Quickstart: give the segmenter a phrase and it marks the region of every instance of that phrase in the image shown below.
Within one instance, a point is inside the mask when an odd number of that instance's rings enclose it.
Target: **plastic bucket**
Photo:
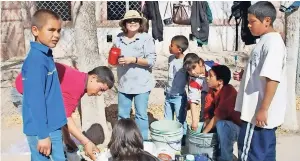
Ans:
[[[217,151],[218,143],[217,133],[211,133],[205,134],[201,133],[203,125],[203,123],[199,123],[200,131],[199,128],[196,132],[192,130],[191,130],[190,126],[188,127],[187,138],[186,142],[188,147],[188,150],[189,154],[195,154],[193,155],[202,154],[207,154],[211,159],[216,160]]]
[[[150,126],[150,131],[154,133],[162,134],[167,135],[173,135],[179,133],[183,132],[182,131],[182,124],[176,121],[168,120],[161,120],[153,122]]]
[[[163,152],[169,154],[174,158],[176,152],[180,152],[181,150],[181,142],[183,134],[183,131],[182,124],[176,121],[168,120],[159,120],[161,121],[156,121],[151,124],[150,127],[150,135],[158,153]]]
[[[144,141],[143,143],[144,147],[144,150],[155,156],[157,156],[156,149],[156,148],[153,142]]]

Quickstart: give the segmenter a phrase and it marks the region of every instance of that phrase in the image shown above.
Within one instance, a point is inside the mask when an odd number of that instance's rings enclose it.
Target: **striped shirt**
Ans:
[[[190,103],[194,103],[198,104],[201,103],[201,94],[202,92],[206,92],[207,93],[209,88],[207,83],[206,76],[195,77],[189,76],[188,89],[188,102]],[[206,71],[209,71],[210,69],[210,67],[206,65],[205,64]]]

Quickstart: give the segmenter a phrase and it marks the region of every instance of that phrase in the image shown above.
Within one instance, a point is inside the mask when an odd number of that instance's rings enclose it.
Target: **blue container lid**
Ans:
[[[208,158],[206,156],[202,155],[196,155],[195,157],[195,161],[208,161]]]

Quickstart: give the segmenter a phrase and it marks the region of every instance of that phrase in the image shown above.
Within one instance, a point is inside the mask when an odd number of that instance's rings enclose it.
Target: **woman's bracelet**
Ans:
[[[136,62],[135,63],[139,62],[138,61],[138,58],[136,56]]]

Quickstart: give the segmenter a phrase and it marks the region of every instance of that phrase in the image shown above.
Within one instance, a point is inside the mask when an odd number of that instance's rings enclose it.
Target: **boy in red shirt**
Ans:
[[[112,72],[108,67],[104,66],[100,66],[95,68],[87,73],[81,72],[68,66],[59,63],[55,63],[60,83],[61,90],[62,92],[64,105],[66,113],[67,119],[67,128],[64,128],[64,140],[67,145],[72,148],[76,148],[76,144],[71,140],[69,133],[71,134],[84,145],[86,153],[94,160],[97,158],[93,155],[93,151],[100,151],[91,140],[82,134],[81,130],[77,128],[74,121],[71,116],[75,110],[80,100],[86,92],[88,96],[98,96],[107,90],[113,87],[114,83],[114,76]],[[23,75],[19,74],[16,79],[15,83],[17,91],[22,94],[23,92],[22,76]]]
[[[204,116],[205,120],[203,133],[208,133],[214,131],[215,128],[218,134],[219,146],[219,153],[218,160],[223,161],[233,161],[233,147],[234,141],[237,141],[241,123],[240,116],[240,112],[234,111],[237,92],[233,86],[229,82],[231,78],[231,72],[227,66],[223,65],[218,65],[212,67],[208,73],[207,82],[210,89],[206,97],[205,102]]]

